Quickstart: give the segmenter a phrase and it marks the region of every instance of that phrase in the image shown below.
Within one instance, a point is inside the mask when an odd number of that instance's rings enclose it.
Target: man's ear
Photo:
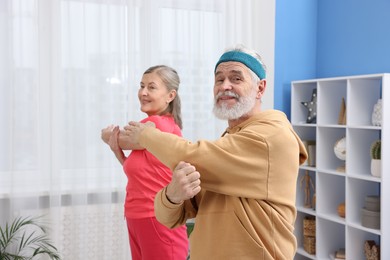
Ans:
[[[258,88],[256,97],[260,99],[261,99],[261,98],[264,94],[266,87],[266,81],[267,80],[263,79],[259,81],[257,88]]]

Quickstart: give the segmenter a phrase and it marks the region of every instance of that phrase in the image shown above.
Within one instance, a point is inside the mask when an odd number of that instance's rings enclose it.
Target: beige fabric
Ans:
[[[171,227],[185,223],[186,219],[196,217],[194,230],[191,236],[191,260],[219,259],[293,259],[296,249],[296,241],[293,231],[296,214],[295,204],[296,190],[296,183],[299,167],[307,158],[307,153],[301,141],[282,112],[274,110],[267,110],[256,115],[232,129],[227,129],[227,133],[221,138],[215,141],[202,140],[194,143],[189,142],[182,138],[151,128],[146,129],[141,133],[140,143],[164,163],[173,169],[179,161],[185,161],[194,165],[200,173],[202,192],[196,196],[200,211],[195,212],[189,200],[180,205],[173,205],[166,199],[164,189],[158,193],[155,200],[155,213],[160,222]]]

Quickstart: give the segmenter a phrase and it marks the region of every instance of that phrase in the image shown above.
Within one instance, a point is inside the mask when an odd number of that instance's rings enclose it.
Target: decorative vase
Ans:
[[[377,126],[381,126],[382,122],[382,99],[378,99],[377,103],[374,105],[372,115],[372,125]]]
[[[381,177],[381,160],[379,159],[372,159],[371,162],[371,174],[376,177]]]
[[[336,157],[342,161],[343,161],[343,164],[338,167],[337,168],[336,170],[340,172],[345,172],[345,168],[346,152],[346,137],[344,137],[340,139],[336,141],[336,142],[334,145],[334,153]]]
[[[337,211],[339,216],[343,218],[345,218],[346,215],[345,210],[345,203],[343,202],[344,203],[340,203],[338,206]]]

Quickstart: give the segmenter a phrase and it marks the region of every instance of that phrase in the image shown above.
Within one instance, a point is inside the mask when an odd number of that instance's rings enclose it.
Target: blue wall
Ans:
[[[390,72],[390,0],[318,0],[318,12],[317,69],[317,77],[329,77]]]
[[[276,0],[275,64],[275,98],[274,103],[276,108],[284,111],[289,117],[290,113],[290,81],[313,78],[331,77],[390,72],[390,0],[297,0],[293,1],[285,0]]]
[[[276,7],[275,38],[275,63],[274,96],[274,107],[285,112],[289,117],[290,111],[290,88],[292,80],[296,80],[312,78],[316,76],[316,53],[317,13],[317,0],[276,0]]]

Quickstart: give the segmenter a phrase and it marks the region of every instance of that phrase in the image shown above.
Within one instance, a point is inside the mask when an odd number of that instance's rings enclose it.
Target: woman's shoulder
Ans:
[[[145,118],[140,121],[141,123],[150,122],[148,121],[155,123],[160,123],[158,122],[162,121],[162,116],[158,115],[151,115],[153,116],[149,116]]]
[[[173,117],[169,116],[156,115],[152,115],[147,117],[142,120],[141,119],[141,123],[150,122],[152,122],[156,124],[169,124],[174,123]]]
[[[174,121],[174,119],[172,116],[166,115],[152,115],[154,116],[149,116],[141,121],[141,123],[144,123],[149,121],[154,123],[158,129],[164,132],[167,132],[175,134],[181,136],[181,132],[180,129]]]

